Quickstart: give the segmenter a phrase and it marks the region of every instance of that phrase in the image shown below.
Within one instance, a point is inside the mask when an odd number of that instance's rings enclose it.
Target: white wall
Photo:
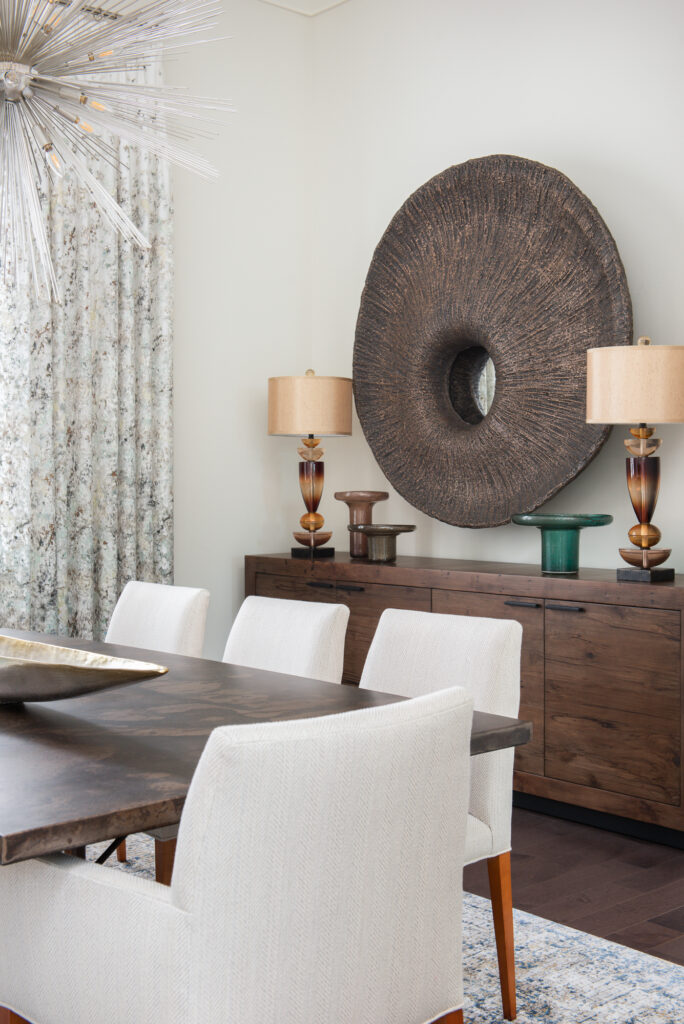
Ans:
[[[309,20],[252,0],[227,0],[222,30],[233,38],[188,50],[166,76],[200,94],[230,98],[235,108],[217,139],[200,147],[221,171],[218,183],[207,183],[178,171],[175,181],[176,267],[175,398],[175,579],[178,584],[206,586],[211,592],[206,652],[220,658],[230,623],[243,595],[242,564],[244,552],[273,550],[283,546],[283,523],[298,522],[300,499],[293,486],[288,439],[266,437],[265,401],[267,376],[295,372],[309,361],[308,284],[302,273],[308,242],[308,194],[305,174],[310,125],[312,55]]]
[[[311,20],[250,0],[232,0],[225,21],[234,39],[184,61],[179,79],[188,80],[187,67],[197,68],[203,91],[232,96],[237,110],[219,141],[208,149],[222,168],[218,187],[183,179],[177,184],[176,521],[178,583],[203,583],[213,591],[208,653],[216,654],[241,594],[243,553],[286,550],[300,514],[293,442],[265,436],[266,377],[303,371],[310,362],[321,373],[350,375],[357,305],[373,249],[395,211],[415,188],[446,166],[489,153],[507,152],[543,161],[564,171],[595,203],[613,233],[625,264],[633,300],[635,329],[669,345],[684,342],[684,312],[679,285],[684,273],[683,133],[681,129],[683,5],[676,0],[471,0],[353,0]],[[595,461],[548,505],[550,510],[612,512],[615,525],[583,533],[582,564],[611,567],[634,519],[624,483],[622,428],[617,428]],[[538,561],[538,532],[512,526],[491,530],[461,530],[430,520],[395,495],[381,508],[383,520],[417,523],[416,534],[398,539],[402,553]],[[334,489],[387,486],[356,422],[353,438],[327,440],[326,491],[321,508],[339,548],[346,548],[346,509],[331,498]],[[684,569],[684,534],[679,525],[684,499],[684,427],[662,428],[662,496],[655,516],[676,567]]]

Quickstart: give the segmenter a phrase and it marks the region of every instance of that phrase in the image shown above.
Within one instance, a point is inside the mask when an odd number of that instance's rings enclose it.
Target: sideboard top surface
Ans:
[[[627,605],[684,608],[684,574],[676,575],[674,581],[650,584],[616,581],[616,569],[580,568],[576,575],[569,576],[542,574],[539,564],[529,564],[412,556],[399,556],[392,564],[372,563],[365,559],[351,558],[348,552],[337,552],[334,558],[310,560],[306,558],[293,559],[288,553],[278,553],[246,556],[246,569],[256,572],[283,572],[288,575],[312,579],[352,579],[363,582],[517,594],[568,600],[605,601]]]

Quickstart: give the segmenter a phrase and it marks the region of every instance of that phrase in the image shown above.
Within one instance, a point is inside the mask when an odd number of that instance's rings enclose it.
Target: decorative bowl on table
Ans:
[[[512,516],[512,521],[518,525],[537,527],[541,531],[542,551],[541,569],[543,573],[565,575],[573,575],[579,571],[579,541],[580,529],[607,525],[613,522],[613,515],[605,514],[521,513]]]
[[[121,658],[33,641],[0,635],[0,704],[30,701],[50,701],[78,696],[164,674],[169,670],[157,664]]]

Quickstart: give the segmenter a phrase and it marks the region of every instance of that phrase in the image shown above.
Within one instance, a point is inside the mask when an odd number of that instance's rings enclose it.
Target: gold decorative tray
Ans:
[[[77,696],[167,673],[168,669],[156,664],[132,660],[0,635],[0,703],[15,703],[27,701],[50,701]]]

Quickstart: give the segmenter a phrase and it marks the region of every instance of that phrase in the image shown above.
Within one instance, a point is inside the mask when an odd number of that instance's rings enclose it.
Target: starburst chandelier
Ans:
[[[38,289],[44,286],[56,297],[58,290],[40,198],[50,180],[69,172],[85,187],[107,221],[132,243],[148,248],[149,243],[93,173],[101,160],[116,166],[120,158],[112,143],[112,136],[209,178],[217,174],[207,161],[187,148],[187,141],[206,132],[208,110],[226,109],[222,103],[189,96],[182,91],[127,81],[124,73],[140,71],[173,49],[212,38],[222,9],[219,0],[112,0],[103,8],[85,0],[0,0],[0,259],[5,280],[18,260],[26,261]]]

